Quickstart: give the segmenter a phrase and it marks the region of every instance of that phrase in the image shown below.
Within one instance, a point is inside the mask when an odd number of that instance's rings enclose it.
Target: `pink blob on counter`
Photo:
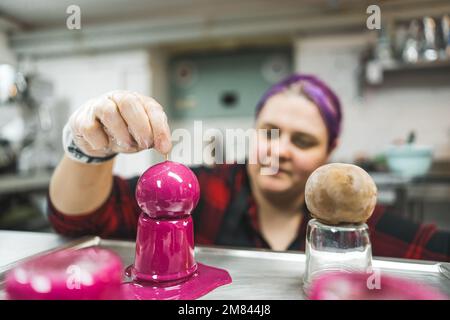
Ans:
[[[228,284],[233,281],[227,271],[217,268],[198,263],[198,268],[190,278],[178,281],[163,283],[152,283],[135,281],[126,283],[123,286],[123,293],[124,299],[131,300],[192,300],[200,297],[221,286]]]
[[[447,300],[448,298],[438,290],[429,286],[414,281],[381,274],[378,280],[375,278],[376,274],[366,273],[357,273],[331,272],[322,275],[314,280],[309,290],[308,298],[312,300]]]
[[[109,250],[93,247],[77,250],[63,250],[36,258],[22,263],[9,272],[6,277],[6,291],[8,299],[34,300],[38,299],[55,300],[89,300],[120,299],[123,266],[119,257]]]
[[[142,210],[138,224],[135,259],[134,264],[127,268],[127,274],[133,281],[124,285],[124,291],[125,299],[195,299],[222,285],[230,283],[231,279],[227,271],[197,263],[194,256],[194,241],[193,222],[190,214],[199,201],[200,193],[199,183],[194,173],[187,167],[179,163],[166,161],[151,167],[143,173],[136,186],[136,200]]]

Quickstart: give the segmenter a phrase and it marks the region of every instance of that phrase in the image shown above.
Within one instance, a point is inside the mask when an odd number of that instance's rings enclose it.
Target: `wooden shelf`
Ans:
[[[398,61],[379,61],[373,60],[368,62],[364,67],[360,79],[362,86],[373,87],[391,86],[398,87],[405,86],[418,87],[430,85],[437,86],[448,86],[450,83],[450,59],[445,60],[427,61],[420,61],[416,63],[406,63]]]
[[[427,61],[420,61],[416,63],[407,63],[395,61],[396,62],[381,62],[382,68],[385,73],[387,71],[392,72],[397,71],[420,70],[428,70],[438,68],[450,68],[450,59],[445,60]]]

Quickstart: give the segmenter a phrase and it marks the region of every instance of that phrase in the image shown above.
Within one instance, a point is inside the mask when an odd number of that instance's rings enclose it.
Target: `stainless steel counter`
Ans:
[[[207,299],[304,299],[305,297],[302,291],[302,278],[305,265],[305,255],[297,252],[277,252],[266,250],[251,250],[227,248],[218,248],[197,246],[196,251],[196,258],[199,262],[225,269],[229,272],[233,280],[232,284],[220,287],[202,298]],[[0,231],[0,254],[1,258],[0,275],[0,300],[2,296],[2,281],[5,273],[18,263],[13,261],[27,256],[66,247],[79,248],[94,246],[98,246],[115,251],[121,258],[125,266],[133,263],[135,246],[134,242],[126,241],[103,240],[97,237],[89,237],[73,241],[69,241],[52,234],[32,234],[24,232],[8,232]],[[417,261],[398,259],[374,259],[373,268],[380,268],[382,272],[412,279],[418,283],[425,283],[438,289],[450,296],[450,280],[441,270],[448,268],[450,264],[441,264],[434,262]]]
[[[56,248],[70,241],[70,239],[66,239],[56,234],[49,233],[27,232],[10,231],[0,230],[0,270],[7,265],[16,261],[33,255],[42,252]]]

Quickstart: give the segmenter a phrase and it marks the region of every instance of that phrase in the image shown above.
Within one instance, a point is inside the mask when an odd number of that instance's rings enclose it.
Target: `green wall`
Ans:
[[[181,118],[196,119],[219,117],[252,116],[257,102],[266,89],[274,82],[292,72],[292,53],[290,48],[272,48],[268,49],[260,49],[220,52],[190,54],[175,56],[169,61],[170,83],[169,89],[170,103],[169,115],[177,120]]]

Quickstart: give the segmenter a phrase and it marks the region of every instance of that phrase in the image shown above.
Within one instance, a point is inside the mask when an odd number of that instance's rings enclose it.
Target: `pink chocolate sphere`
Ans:
[[[200,187],[196,176],[189,168],[179,163],[169,161],[165,161],[151,167],[143,173],[138,182],[136,188],[136,200],[143,212],[153,218],[178,218],[190,214],[197,204],[199,199]]]

